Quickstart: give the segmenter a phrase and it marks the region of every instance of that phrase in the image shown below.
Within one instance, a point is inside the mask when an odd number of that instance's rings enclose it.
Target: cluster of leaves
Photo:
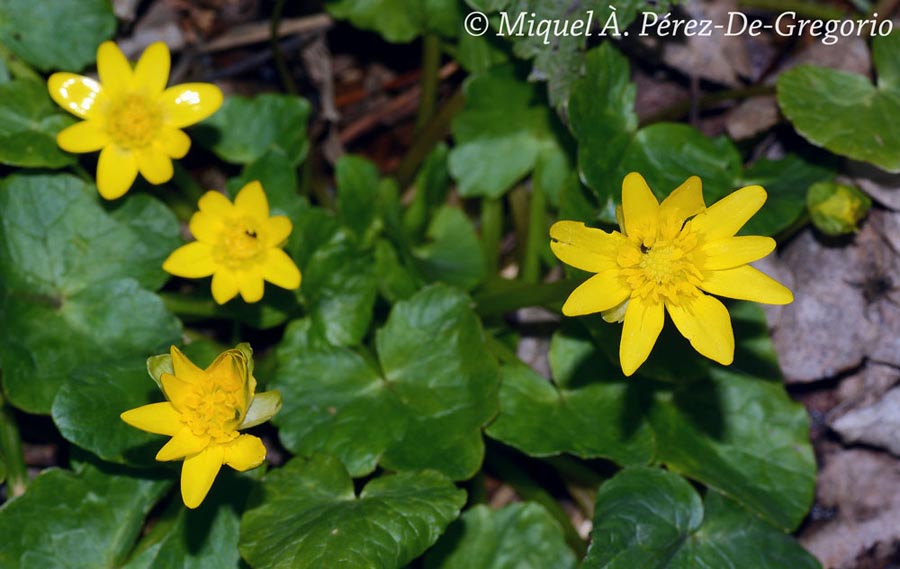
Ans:
[[[234,172],[225,189],[233,193],[249,180],[261,180],[274,214],[289,215],[295,227],[286,249],[304,273],[298,292],[268,290],[261,304],[213,306],[206,287],[168,286],[161,261],[182,242],[173,206],[138,190],[112,204],[102,203],[74,157],[57,150],[54,134],[72,122],[53,106],[37,72],[89,67],[97,44],[115,34],[115,20],[106,1],[64,0],[48,15],[26,0],[0,1],[0,170],[0,354],[4,397],[22,412],[48,415],[71,447],[70,469],[46,469],[0,511],[0,565],[63,566],[75,559],[122,567],[257,567],[400,567],[418,558],[426,568],[576,567],[586,547],[552,495],[533,481],[528,469],[538,464],[586,492],[595,523],[582,567],[817,567],[818,563],[790,537],[812,504],[815,467],[805,411],[785,394],[762,312],[747,303],[730,305],[738,345],[734,365],[726,369],[692,354],[683,339],[665,332],[648,364],[627,380],[617,367],[618,328],[591,317],[567,321],[551,335],[549,382],[514,355],[521,331],[500,316],[497,300],[515,309],[543,296],[542,284],[508,282],[494,272],[498,250],[487,238],[491,207],[528,187],[540,243],[527,238],[521,255],[551,269],[545,230],[552,217],[609,223],[623,174],[639,170],[656,191],[667,192],[692,175],[702,176],[707,204],[742,185],[763,184],[771,197],[747,231],[775,235],[803,215],[807,187],[833,178],[833,169],[794,155],[745,165],[740,149],[727,138],[710,139],[689,125],[664,123],[639,128],[628,61],[609,40],[586,52],[582,39],[547,50],[526,38],[478,40],[460,32],[467,7],[454,0],[330,1],[331,13],[398,43],[435,33],[472,73],[464,85],[465,106],[452,123],[454,145],[437,144],[419,169],[412,201],[401,200],[401,187],[362,157],[344,156],[335,166],[335,204],[313,203],[298,192],[297,169],[309,151],[305,128],[312,107],[299,96],[228,97],[222,109],[190,134]],[[199,329],[244,330],[237,340],[260,339],[257,377],[266,388],[281,390],[285,406],[274,421],[279,442],[294,456],[279,468],[240,475],[224,471],[203,507],[187,512],[170,490],[177,471],[152,462],[161,439],[122,425],[118,413],[150,402],[159,394],[146,373],[145,358],[191,338],[184,349],[193,360],[206,365],[223,347]],[[900,139],[880,127],[879,115],[898,106],[900,34],[874,44],[880,84],[815,68],[797,68],[779,80],[779,102],[802,136],[837,153],[895,171]],[[573,13],[567,1],[472,1],[471,8],[536,12],[542,17]],[[513,485],[526,501],[495,510],[482,505],[485,470]],[[465,211],[447,199],[454,184],[458,195],[483,208],[481,236]],[[625,27],[643,2],[617,3],[619,25]],[[622,468],[603,481],[590,458]],[[534,59],[531,78],[546,79],[549,87],[528,81],[522,58]],[[611,2],[584,2],[602,20]]]

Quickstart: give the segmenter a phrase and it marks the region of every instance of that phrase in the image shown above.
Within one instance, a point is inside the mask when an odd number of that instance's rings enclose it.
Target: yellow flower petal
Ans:
[[[179,349],[173,345],[170,349],[170,353],[173,371],[175,376],[181,380],[188,383],[196,382],[200,377],[203,371],[197,366]]]
[[[262,442],[258,437],[247,434],[243,434],[233,441],[227,444],[224,448],[224,463],[234,469],[242,472],[260,466],[266,457],[266,449]]]
[[[110,143],[110,139],[98,121],[86,120],[75,124],[60,131],[57,136],[57,142],[60,148],[68,152],[78,153],[93,152],[101,149],[105,146]]]
[[[196,455],[186,459],[182,468],[181,481],[181,491],[184,504],[189,508],[194,509],[200,505],[208,493],[224,461],[224,448],[220,445],[213,445]]]
[[[765,203],[767,196],[766,191],[759,185],[745,187],[736,191],[721,199],[691,221],[692,229],[700,233],[706,241],[713,241],[735,235],[740,229]]]
[[[157,453],[155,459],[158,461],[167,461],[178,460],[188,456],[194,455],[202,451],[208,447],[210,443],[208,437],[199,437],[193,434],[190,428],[183,426]]]
[[[174,128],[162,127],[154,145],[158,150],[173,158],[178,159],[183,158],[187,153],[191,145],[191,140],[183,131]]]
[[[222,218],[203,211],[198,211],[192,215],[189,223],[189,227],[192,235],[197,239],[209,243],[214,243],[218,240],[220,235],[224,228]]]
[[[623,372],[626,376],[632,375],[646,360],[655,344],[664,322],[664,311],[662,302],[655,303],[639,297],[635,297],[630,299],[625,315],[620,346],[620,361]]]
[[[157,98],[163,91],[168,81],[170,69],[170,51],[164,42],[155,42],[146,48],[136,65],[134,71],[134,88],[149,97]]]
[[[301,273],[291,258],[282,249],[272,249],[267,252],[265,262],[263,266],[262,278],[275,285],[288,290],[293,290],[299,288],[301,281]]]
[[[213,259],[212,246],[207,243],[195,241],[178,248],[167,258],[162,267],[165,271],[173,275],[186,278],[200,278],[212,275],[217,271],[217,266]]]
[[[187,402],[194,392],[192,384],[171,374],[163,373],[160,378],[163,392],[167,400],[169,400],[175,408],[181,412],[187,411]]]
[[[128,92],[132,88],[133,74],[131,65],[117,45],[111,41],[105,41],[99,46],[97,54],[97,68],[100,82],[110,98]]]
[[[550,236],[552,240],[550,244],[551,250],[562,262],[579,269],[597,273],[614,268],[616,264],[616,258],[622,239],[602,230],[586,227],[584,223],[571,221],[560,221],[553,224],[550,229]]]
[[[238,284],[236,276],[233,272],[219,269],[215,273],[212,280],[211,287],[212,296],[219,305],[224,304],[233,298],[238,294]]]
[[[214,216],[221,217],[226,217],[232,215],[234,207],[230,201],[222,193],[212,190],[205,193],[201,198],[198,203],[199,210]]]
[[[718,270],[734,268],[763,258],[774,250],[776,244],[773,238],[758,236],[740,236],[721,239],[707,243],[701,247],[702,256],[700,256],[698,266],[701,270]]]
[[[720,296],[769,304],[780,305],[792,303],[794,297],[791,291],[767,275],[750,266],[743,266],[732,269],[704,272],[704,278],[700,286],[701,290]]]
[[[622,210],[625,234],[630,238],[636,239],[649,246],[656,240],[659,204],[644,178],[639,174],[633,171],[623,179],[622,202]]]
[[[679,305],[666,304],[666,308],[679,331],[699,353],[723,365],[731,365],[734,355],[734,337],[729,313],[724,305],[715,298],[701,293],[695,297],[685,300]]]
[[[255,271],[243,271],[236,274],[239,292],[246,303],[255,303],[262,299],[264,292],[264,280],[262,275]]]
[[[267,199],[262,186],[259,181],[252,181],[245,185],[239,192],[235,198],[234,203],[235,208],[245,213],[261,219],[269,219],[269,207]]]
[[[100,195],[108,200],[117,199],[126,193],[132,186],[136,178],[138,171],[137,161],[134,153],[114,145],[108,145],[103,148],[99,157],[97,169],[97,184]]]
[[[607,310],[616,306],[628,298],[631,292],[625,285],[620,277],[618,269],[612,269],[593,276],[577,287],[570,295],[562,308],[563,315],[574,316],[589,314]]]
[[[182,128],[199,122],[211,115],[220,107],[223,101],[223,95],[220,89],[214,85],[206,83],[187,83],[168,88],[162,94],[159,99],[165,109],[166,117],[166,122],[170,127]]]
[[[139,172],[148,182],[154,185],[158,185],[169,181],[173,176],[174,172],[171,158],[165,154],[151,147],[137,151],[136,155]]]
[[[90,78],[71,73],[61,72],[52,74],[48,81],[48,91],[54,101],[65,110],[78,117],[85,119],[96,116],[98,103],[104,99],[103,90],[98,82]]]
[[[184,426],[181,420],[181,415],[170,402],[160,402],[146,405],[120,413],[120,418],[129,425],[144,431],[152,433],[171,436],[178,432]]]
[[[680,232],[686,219],[700,213],[705,207],[702,192],[702,183],[700,177],[692,176],[670,194],[660,205],[659,212],[661,234],[666,239],[672,239]]]
[[[285,216],[275,216],[268,219],[264,224],[265,228],[266,244],[271,247],[281,247],[287,240],[292,230],[292,224],[289,218]]]

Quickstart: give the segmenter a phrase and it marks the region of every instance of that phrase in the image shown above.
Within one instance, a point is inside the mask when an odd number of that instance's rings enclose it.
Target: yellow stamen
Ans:
[[[127,149],[136,150],[144,148],[150,145],[157,139],[163,123],[162,111],[159,104],[148,101],[143,95],[133,94],[111,103],[108,110],[106,128],[109,137],[118,145]]]
[[[218,245],[214,252],[216,261],[232,269],[237,269],[257,259],[265,250],[265,240],[257,221],[247,215],[239,218],[233,218],[227,221]]]

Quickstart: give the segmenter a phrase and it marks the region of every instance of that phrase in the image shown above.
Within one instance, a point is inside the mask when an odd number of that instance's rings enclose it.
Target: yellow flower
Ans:
[[[240,190],[233,204],[221,193],[209,191],[199,201],[199,211],[192,216],[189,227],[196,240],[175,250],[163,264],[164,270],[176,276],[188,278],[200,278],[212,275],[212,295],[217,303],[224,304],[239,293],[247,303],[257,302],[263,297],[264,280],[290,291],[300,286],[301,274],[291,258],[281,249],[292,231],[292,224],[286,216],[269,216],[269,206],[261,184],[254,180]]]
[[[699,353],[724,365],[733,362],[734,340],[729,313],[721,302],[705,293],[771,304],[788,304],[794,297],[788,289],[748,264],[769,254],[776,247],[773,238],[734,235],[763,205],[767,196],[762,186],[748,186],[734,192],[706,209],[702,195],[701,180],[695,176],[688,179],[660,204],[641,175],[631,172],[623,181],[622,204],[619,214],[621,231],[606,232],[571,221],[559,221],[550,228],[551,247],[556,256],[565,263],[582,270],[597,273],[574,290],[563,307],[563,314],[571,316],[602,312],[606,321],[624,321],[619,353],[622,370],[628,377],[647,359],[663,326],[665,308],[679,331]]]
[[[172,437],[155,456],[158,461],[184,460],[181,476],[181,490],[183,501],[188,508],[196,508],[204,500],[223,463],[241,472],[260,466],[265,458],[266,448],[258,437],[237,432],[269,420],[281,407],[280,392],[272,391],[255,394],[256,381],[252,374],[252,352],[248,344],[242,344],[224,352],[205,370],[200,369],[173,345],[169,354],[148,358],[148,370],[168,401],[146,405],[124,412],[120,416],[125,423],[142,430]]]
[[[172,158],[182,158],[188,151],[191,141],[181,128],[194,124],[213,114],[222,105],[223,95],[217,86],[205,83],[189,83],[166,88],[170,67],[170,52],[163,42],[154,43],[145,50],[134,69],[114,42],[106,41],[98,47],[97,66],[100,81],[71,73],[54,73],[48,80],[49,93],[56,103],[72,114],[85,120],[61,131],[57,137],[58,145],[64,150],[75,153],[100,152],[97,170],[97,184],[99,192],[105,199],[115,199],[125,194],[132,185],[138,172],[151,184],[162,184],[173,177]]]

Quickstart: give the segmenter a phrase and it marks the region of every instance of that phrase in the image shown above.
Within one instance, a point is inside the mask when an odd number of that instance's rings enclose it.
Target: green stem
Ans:
[[[541,248],[547,240],[546,213],[546,199],[540,180],[540,176],[537,172],[532,178],[532,184],[528,212],[528,221],[524,253],[522,263],[521,278],[522,282],[533,284],[538,282],[540,277],[540,260]]]
[[[800,16],[825,20],[835,19],[839,20],[843,18],[846,13],[842,10],[833,6],[799,0],[739,0],[739,6],[742,8],[749,8],[772,11],[780,13],[790,11],[796,12]]]
[[[422,53],[421,90],[417,118],[415,124],[415,132],[420,133],[434,114],[439,83],[439,71],[441,55],[439,37],[433,33],[428,33],[423,37]]]
[[[761,96],[775,95],[775,85],[754,85],[744,88],[721,91],[700,97],[696,100],[696,104],[699,109],[708,109],[728,100],[738,100]],[[649,117],[644,118],[640,122],[642,126],[659,122],[673,121],[681,118],[689,113],[692,105],[690,99],[672,105]]]
[[[566,542],[579,558],[583,558],[587,548],[586,543],[582,540],[569,517],[554,497],[509,458],[500,453],[488,453],[485,458],[491,469],[502,479],[511,486],[523,500],[536,502],[540,504],[558,521],[564,532]]]
[[[477,312],[483,317],[501,315],[527,306],[543,306],[564,301],[582,281],[562,280],[548,283],[541,283],[511,287],[505,287],[501,290],[489,290],[476,295],[475,299]]]
[[[285,58],[278,41],[278,31],[281,21],[285,0],[276,0],[272,15],[270,22],[270,39],[274,62],[281,81],[287,93],[293,95],[297,95],[297,89],[288,69]]]
[[[25,465],[21,439],[18,428],[12,408],[6,404],[0,394],[0,450],[6,462],[6,473],[9,497],[14,497],[25,493],[28,481],[27,470]]]
[[[226,316],[218,310],[218,305],[211,299],[204,299],[186,296],[163,291],[157,293],[162,299],[167,309],[171,312],[182,317],[204,318],[219,317]]]
[[[399,164],[394,174],[401,188],[407,188],[412,181],[420,165],[436,145],[447,137],[450,132],[450,126],[453,118],[463,107],[465,100],[462,90],[460,88],[444,103],[423,129]]]
[[[503,214],[503,206],[500,199],[485,197],[481,203],[481,226],[482,248],[485,261],[486,273],[489,277],[496,274],[499,266],[500,244],[502,236]]]
[[[485,334],[485,346],[500,362],[508,364],[522,363],[515,351],[498,339],[492,334]]]
[[[516,248],[518,253],[519,269],[518,274],[522,278],[525,261],[529,231],[529,198],[527,189],[522,185],[518,185],[507,193],[507,198],[514,232],[516,240]]]

